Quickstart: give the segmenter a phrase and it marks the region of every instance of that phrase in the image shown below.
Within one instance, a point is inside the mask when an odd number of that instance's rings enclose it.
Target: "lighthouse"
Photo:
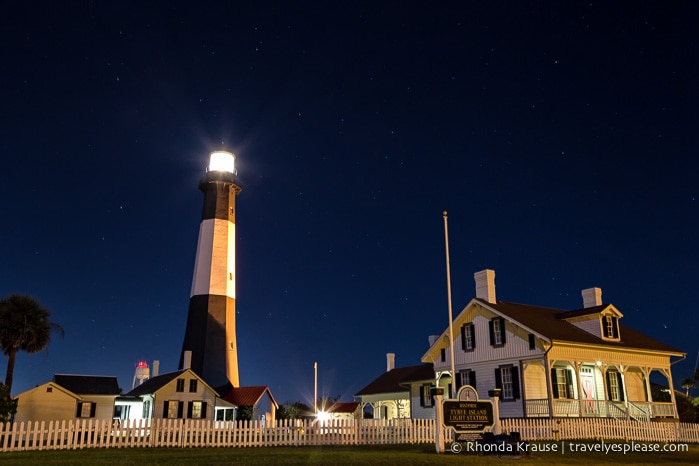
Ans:
[[[242,188],[237,176],[234,154],[224,151],[211,152],[206,173],[199,183],[199,188],[204,194],[202,215],[198,238],[186,328],[180,361],[180,369],[190,368],[204,379],[212,388],[239,387],[235,318],[236,281],[235,264],[235,198]]]

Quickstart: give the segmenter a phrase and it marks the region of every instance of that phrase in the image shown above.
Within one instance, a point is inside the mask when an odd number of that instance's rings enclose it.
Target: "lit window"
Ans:
[[[191,418],[196,419],[200,419],[202,416],[202,402],[200,401],[193,401],[191,407]]]
[[[557,398],[572,398],[572,393],[568,393],[569,371],[565,369],[561,368],[556,368],[555,371],[556,382],[557,394],[558,394]]]
[[[77,417],[82,418],[87,418],[94,417],[95,411],[95,404],[90,402],[82,402],[78,404],[78,413]]]
[[[607,378],[608,380],[608,387],[610,399],[613,401],[623,401],[621,390],[620,378],[621,378],[619,373],[614,371],[610,371]]]

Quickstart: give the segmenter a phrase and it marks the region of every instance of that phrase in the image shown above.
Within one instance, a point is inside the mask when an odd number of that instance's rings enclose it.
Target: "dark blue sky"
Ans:
[[[581,289],[596,286],[624,315],[623,322],[688,353],[687,360],[673,367],[675,382],[691,373],[698,350],[696,335],[699,272],[698,50],[697,5],[693,2],[463,2],[411,5],[401,2],[163,2],[158,6],[140,2],[9,2],[0,16],[1,155],[0,186],[0,296],[23,292],[37,297],[65,329],[65,339],[56,336],[47,353],[18,356],[14,394],[50,380],[54,373],[115,375],[127,392],[138,360],[161,360],[161,373],[176,370],[183,339],[202,202],[197,186],[211,150],[224,146],[235,153],[243,191],[237,199],[237,325],[241,384],[270,386],[278,402],[313,399],[313,361],[319,361],[319,391],[348,399],[385,369],[385,352],[395,352],[397,366],[418,364],[430,336],[447,327],[447,298],[442,211],[448,210],[454,314],[474,296],[473,272],[487,268],[495,269],[498,299],[568,309],[582,307]]]

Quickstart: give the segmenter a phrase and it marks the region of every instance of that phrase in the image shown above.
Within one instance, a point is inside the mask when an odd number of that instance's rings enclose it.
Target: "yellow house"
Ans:
[[[17,412],[14,418],[16,422],[88,419],[111,420],[114,412],[115,399],[120,393],[116,377],[104,376],[70,375],[56,374],[51,381],[24,392],[15,397],[18,402]]]
[[[454,375],[451,371],[448,328],[435,339],[421,361],[434,363],[436,383],[447,389],[455,378],[456,387],[471,385],[476,389],[480,398],[487,398],[489,389],[501,388],[500,417],[610,417],[643,420],[678,417],[671,372],[672,359],[685,358],[684,353],[621,324],[623,315],[613,304],[603,304],[599,287],[583,290],[583,308],[570,311],[506,302],[496,300],[494,270],[485,270],[475,274],[476,295],[454,319]],[[652,400],[650,378],[654,372],[667,379],[670,402]]]

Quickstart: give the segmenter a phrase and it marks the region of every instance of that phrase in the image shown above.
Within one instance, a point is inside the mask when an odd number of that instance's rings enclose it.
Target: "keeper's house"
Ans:
[[[475,273],[476,295],[456,317],[453,323],[455,381],[457,388],[467,384],[475,387],[480,399],[487,399],[489,389],[501,388],[500,417],[608,417],[646,420],[678,417],[671,372],[672,358],[683,358],[684,353],[621,324],[623,315],[613,304],[603,304],[599,287],[582,290],[584,308],[570,311],[500,301],[496,300],[493,269]],[[452,381],[448,327],[442,334],[431,339],[431,345],[421,362],[434,364],[436,384],[448,390]],[[665,378],[669,389],[669,401],[663,402],[652,400],[650,378],[653,371]]]

